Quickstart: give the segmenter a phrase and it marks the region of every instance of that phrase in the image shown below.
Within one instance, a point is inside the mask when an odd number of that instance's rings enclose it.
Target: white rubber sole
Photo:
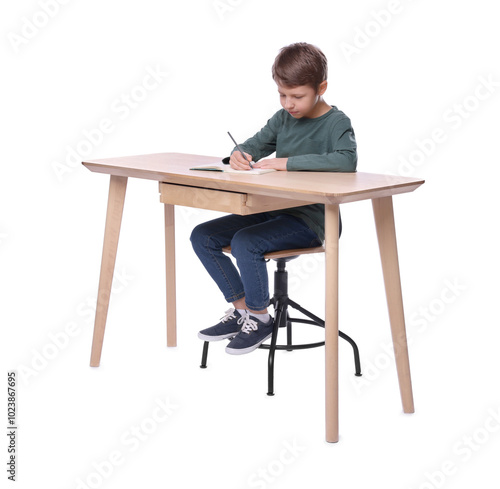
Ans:
[[[239,332],[222,335],[216,336],[210,335],[206,335],[199,332],[197,337],[205,341],[219,341],[230,338],[233,338]]]

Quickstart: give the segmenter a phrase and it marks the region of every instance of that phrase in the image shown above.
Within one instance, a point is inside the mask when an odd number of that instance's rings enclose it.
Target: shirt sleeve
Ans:
[[[287,163],[287,171],[320,171],[343,172],[355,172],[357,165],[357,148],[354,131],[351,125],[349,118],[345,117],[340,120],[334,127],[331,136],[331,151],[318,154],[309,154],[293,156],[289,157]]]
[[[276,144],[279,125],[279,116],[280,112],[278,112],[269,119],[264,127],[252,137],[248,139],[243,143],[238,145],[243,151],[251,155],[254,162],[256,162],[265,157],[268,156],[276,151]],[[238,149],[236,147],[232,150],[231,154]]]

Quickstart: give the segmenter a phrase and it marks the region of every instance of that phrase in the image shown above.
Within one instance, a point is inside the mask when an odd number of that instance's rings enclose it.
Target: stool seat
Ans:
[[[321,253],[325,252],[324,246],[318,246],[320,247],[303,248],[297,249],[281,250],[273,252],[267,253],[264,256],[265,259],[273,259],[275,260],[284,258],[284,259],[288,258],[289,260],[284,261],[288,261],[296,257],[304,254]],[[222,251],[228,254],[231,254],[231,246],[222,247]]]

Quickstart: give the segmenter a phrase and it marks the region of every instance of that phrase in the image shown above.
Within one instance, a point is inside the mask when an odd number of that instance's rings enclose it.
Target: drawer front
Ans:
[[[246,214],[245,202],[247,198],[247,194],[241,193],[180,185],[163,183],[160,183],[160,203],[178,205],[239,214]]]

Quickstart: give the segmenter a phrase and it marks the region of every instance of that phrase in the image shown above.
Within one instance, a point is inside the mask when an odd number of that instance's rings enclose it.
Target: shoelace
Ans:
[[[249,314],[247,313],[246,315],[241,317],[237,322],[239,323],[237,324],[243,324],[241,331],[243,333],[250,334],[251,330],[255,331],[258,329],[257,322],[256,320],[250,318]]]
[[[237,324],[242,325],[241,331],[249,335],[252,330],[256,331],[258,328],[256,320],[250,318],[249,313],[247,312],[243,315],[237,320]],[[225,322],[236,318],[235,314],[235,309],[231,308],[226,311],[224,316],[221,318],[221,322]]]
[[[224,316],[221,318],[221,322],[223,322],[223,323],[231,319],[235,319],[236,317],[234,313],[235,313],[235,309],[231,308],[226,311]],[[238,322],[239,324],[239,319]]]

